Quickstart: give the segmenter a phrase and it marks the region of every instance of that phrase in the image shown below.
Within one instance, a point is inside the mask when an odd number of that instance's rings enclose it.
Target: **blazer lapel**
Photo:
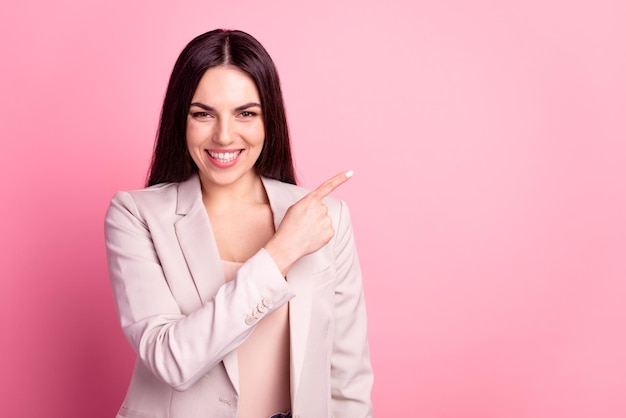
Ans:
[[[202,202],[202,196],[199,178],[195,175],[188,180],[179,184],[178,191],[177,214],[184,216],[174,224],[177,237],[198,292],[202,300],[208,300],[214,295],[225,280],[217,246],[206,210]]]
[[[202,301],[211,299],[225,282],[224,272],[210,222],[203,202],[200,182],[198,175],[193,175],[190,179],[179,184],[178,191],[177,214],[184,216],[174,224],[178,240],[199,295]],[[226,371],[235,389],[239,394],[239,376],[236,352],[231,352],[223,360]]]
[[[308,335],[311,312],[311,292],[309,288],[311,284],[310,276],[313,271],[307,256],[296,262],[287,275],[290,289],[297,295],[289,302],[290,349],[291,357],[291,396],[293,405],[300,380],[304,359]],[[289,189],[276,180],[262,178],[263,182],[270,204],[274,219],[274,225],[277,230],[288,209],[298,198],[289,193]]]

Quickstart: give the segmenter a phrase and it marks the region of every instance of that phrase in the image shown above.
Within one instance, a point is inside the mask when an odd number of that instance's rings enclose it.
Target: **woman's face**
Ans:
[[[254,82],[249,76],[234,66],[219,66],[211,68],[203,75],[193,96],[187,118],[186,137],[188,150],[198,169],[203,185],[208,186],[212,185],[223,186],[232,184],[255,175],[254,166],[262,150],[265,134],[259,95]]]

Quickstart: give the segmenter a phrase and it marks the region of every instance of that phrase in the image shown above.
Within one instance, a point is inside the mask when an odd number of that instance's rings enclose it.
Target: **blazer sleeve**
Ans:
[[[364,418],[372,416],[371,391],[373,383],[373,372],[371,367],[367,335],[367,321],[361,274],[349,212],[345,203],[341,201],[341,207],[334,245],[337,270],[337,280],[335,292],[334,311],[335,318],[333,351],[331,358],[331,381],[332,413],[335,418]]]
[[[262,249],[241,267],[235,279],[221,286],[213,298],[204,302],[197,310],[187,315],[183,315],[167,285],[170,277],[166,278],[157,255],[150,230],[130,193],[120,192],[112,200],[105,218],[105,238],[110,279],[123,332],[141,361],[155,375],[176,390],[185,390],[192,385],[248,337],[260,318],[270,313],[293,297],[286,282],[270,256]]]

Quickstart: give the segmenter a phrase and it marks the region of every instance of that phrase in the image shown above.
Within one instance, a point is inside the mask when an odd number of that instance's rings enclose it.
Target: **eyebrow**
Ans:
[[[250,102],[243,105],[239,106],[234,109],[236,111],[241,111],[246,110],[252,107],[261,107],[260,103]],[[212,107],[199,102],[194,102],[189,105],[191,106],[196,106],[204,110],[209,111],[213,111],[217,110]]]

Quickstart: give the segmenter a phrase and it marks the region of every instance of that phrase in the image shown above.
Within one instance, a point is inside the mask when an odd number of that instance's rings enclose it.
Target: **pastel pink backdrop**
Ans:
[[[193,36],[216,27],[240,28],[254,34],[269,50],[280,69],[301,183],[312,188],[337,171],[353,168],[357,175],[335,194],[350,203],[363,267],[370,323],[371,351],[377,379],[373,395],[377,417],[491,418],[626,417],[626,116],[626,9],[624,1],[414,1],[216,2],[92,1],[6,2],[0,7],[1,101],[2,249],[0,415],[14,417],[113,417],[123,398],[134,358],[118,327],[107,278],[102,229],[107,204],[115,190],[142,187],[166,82],[177,54]]]

